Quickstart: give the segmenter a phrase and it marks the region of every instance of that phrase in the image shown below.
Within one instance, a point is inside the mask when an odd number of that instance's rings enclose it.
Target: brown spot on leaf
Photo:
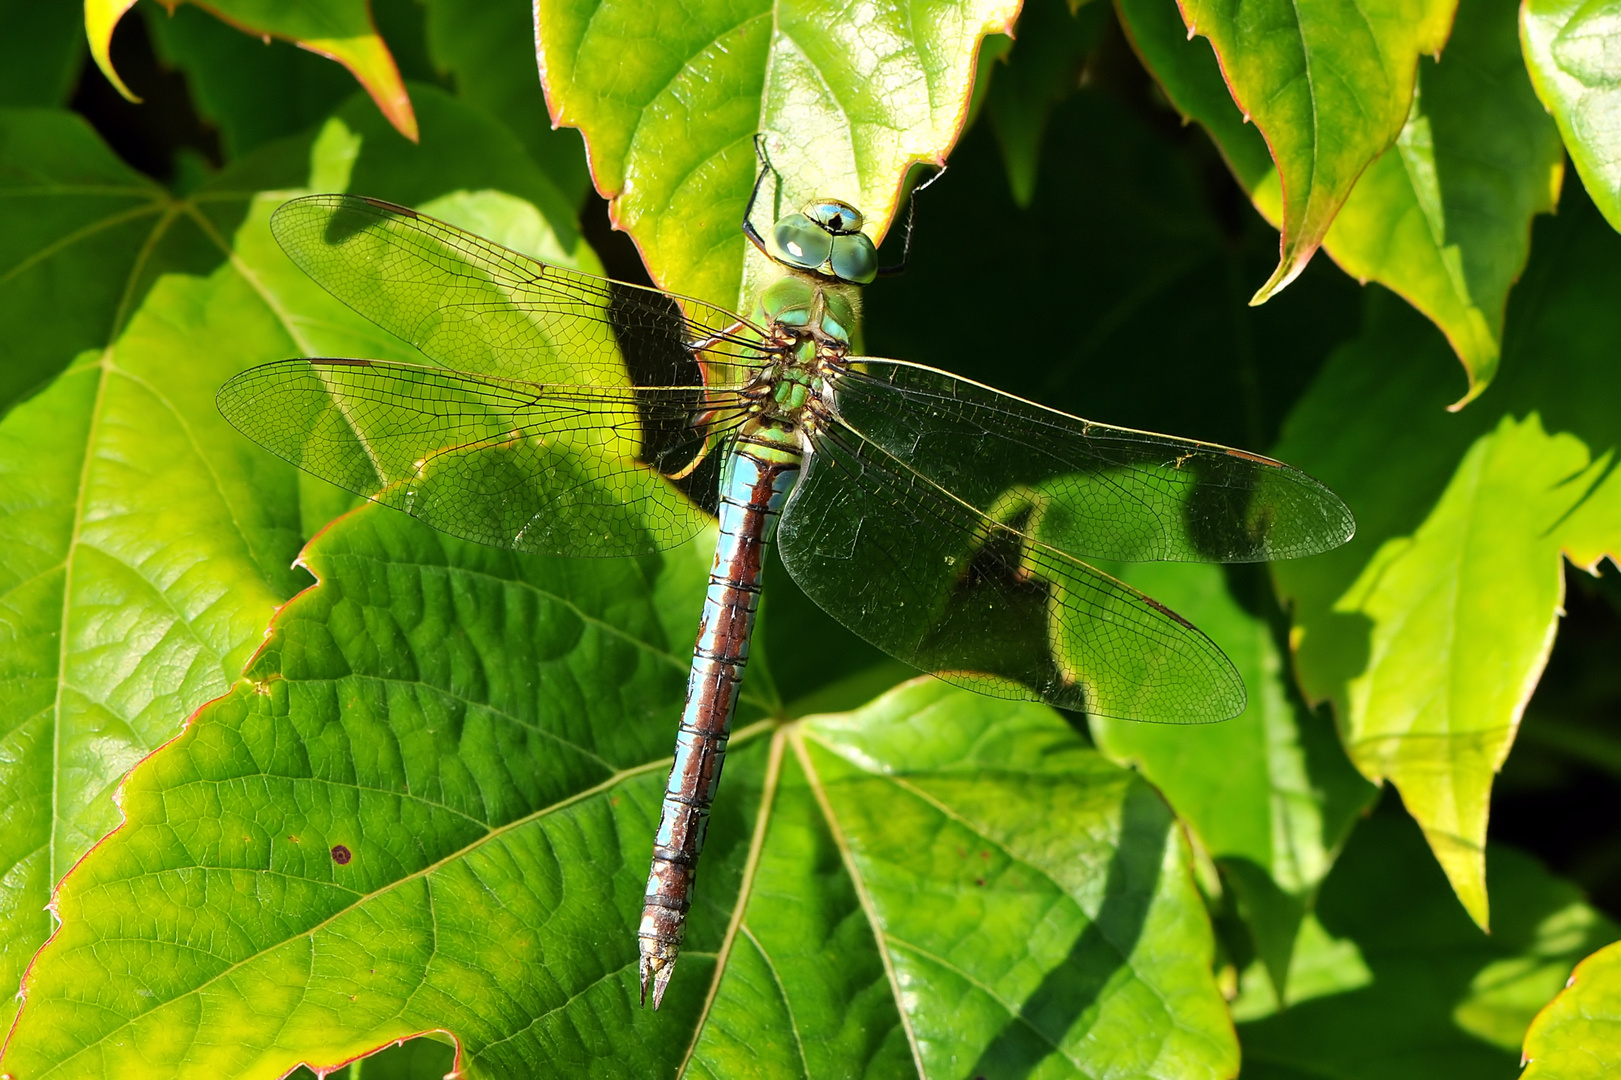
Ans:
[[[341,844],[331,847],[331,856],[334,862],[340,865],[346,865],[352,860],[352,854],[349,848]]]

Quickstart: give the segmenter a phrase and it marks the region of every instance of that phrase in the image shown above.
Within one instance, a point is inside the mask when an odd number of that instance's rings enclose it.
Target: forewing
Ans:
[[[707,381],[689,343],[709,341],[710,386],[727,386],[743,380],[757,359],[757,333],[726,311],[706,304],[540,262],[404,207],[360,196],[313,195],[286,202],[271,218],[272,233],[294,262],[320,285],[362,315],[450,369],[523,381],[555,384],[679,386]]]
[[[1190,623],[1122,583],[971,508],[873,443],[835,421],[821,428],[778,529],[782,561],[798,585],[823,608],[869,642],[912,665],[986,694],[1036,699],[1097,715],[1169,723],[1199,723],[1225,720],[1244,710],[1244,684],[1223,653]]]
[[[709,519],[663,476],[701,457],[707,440],[736,422],[727,393],[686,387],[621,389],[514,382],[427,367],[365,360],[288,360],[251,368],[227,382],[216,397],[222,414],[245,434],[293,464],[348,490],[415,516],[443,532],[476,542],[534,553],[574,556],[624,556],[672,547],[694,536]],[[701,409],[714,418],[701,428],[692,426]]]
[[[1305,556],[1337,547],[1351,537],[1355,525],[1346,505],[1320,482],[1284,463],[1222,446],[1095,423],[1046,408],[934,369],[895,361],[858,358],[852,370],[834,379],[834,409],[850,428],[978,510],[1072,556],[1125,561],[1249,562]]]

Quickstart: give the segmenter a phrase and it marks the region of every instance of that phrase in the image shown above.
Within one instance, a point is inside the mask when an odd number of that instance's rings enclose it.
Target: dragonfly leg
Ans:
[[[764,133],[755,133],[754,143],[760,167],[742,222],[742,230],[747,238],[764,254],[771,256],[766,243],[753,222],[753,216],[767,175],[777,176],[775,203],[780,203],[781,191],[781,176],[770,162],[765,146]],[[779,216],[780,206],[773,206],[773,222]]]
[[[914,187],[910,194],[908,204],[908,216],[902,254],[899,262],[885,267],[880,267],[877,271],[878,276],[896,276],[905,272],[909,259],[915,225],[916,205],[916,196],[925,190],[946,173],[946,168],[943,164],[939,170],[922,183]]]

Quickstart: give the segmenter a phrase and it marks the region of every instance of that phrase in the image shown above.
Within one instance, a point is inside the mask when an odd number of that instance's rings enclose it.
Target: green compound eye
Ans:
[[[772,257],[790,266],[808,270],[817,270],[825,264],[831,253],[834,237],[804,214],[790,214],[779,220],[773,227],[768,246]]]
[[[856,284],[868,284],[876,278],[878,267],[877,251],[870,238],[861,233],[833,237],[831,257],[831,267],[835,276],[840,280]]]

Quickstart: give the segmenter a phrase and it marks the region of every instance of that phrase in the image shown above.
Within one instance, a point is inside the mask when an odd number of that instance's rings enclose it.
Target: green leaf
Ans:
[[[7,205],[18,227],[0,231],[44,251],[43,267],[7,314],[11,325],[73,331],[80,354],[70,369],[0,422],[0,596],[0,689],[6,737],[17,750],[0,761],[0,863],[16,884],[0,893],[0,985],[14,981],[51,928],[45,909],[53,885],[117,820],[112,787],[131,765],[174,734],[189,713],[226,690],[260,640],[268,615],[309,579],[290,565],[303,538],[343,507],[246,442],[219,417],[213,398],[222,381],[248,365],[303,354],[418,357],[315,286],[276,247],[265,222],[310,164],[307,140],[271,146],[226,171],[185,201],[146,187],[98,189],[92,182],[107,154],[78,121],[48,112],[12,112],[11,148],[30,151],[15,172],[47,179]],[[347,175],[377,179],[376,191],[414,201],[520,248],[561,261],[586,253],[577,239],[566,249],[533,206],[489,187],[556,193],[505,132],[441,95],[424,95],[425,149],[407,143],[357,100],[359,132],[336,120],[315,145],[315,174],[341,188]],[[81,299],[59,283],[73,269],[103,309],[84,316]],[[74,248],[97,235],[118,236],[118,246]],[[107,328],[112,302],[129,305],[114,332]]]
[[[266,616],[298,587],[301,575],[287,566],[297,550],[296,486],[290,473],[246,452],[212,407],[216,384],[246,364],[282,355],[291,346],[241,275],[224,269],[218,282],[176,274],[160,278],[114,342],[84,352],[69,370],[0,423],[0,593],[6,597],[0,631],[0,691],[9,752],[0,766],[1,861],[13,885],[0,894],[0,985],[12,985],[52,924],[44,908],[52,886],[117,819],[111,788],[133,763],[174,733],[187,713],[223,690],[258,642]],[[208,233],[213,225],[196,203],[174,204],[142,191],[142,202],[117,193],[95,201],[68,188],[59,196],[67,206],[40,199],[47,227],[91,209],[125,231],[123,264],[85,252],[86,285],[105,297],[128,296],[150,270],[141,247],[162,253],[174,232]],[[198,198],[214,197],[213,213],[239,212],[247,197],[226,176]],[[49,127],[59,118],[37,113],[32,118]],[[39,315],[53,310],[46,292]]]
[[[1373,162],[1359,180],[1322,241],[1325,250],[1348,273],[1362,281],[1379,281],[1407,299],[1445,332],[1471,380],[1464,402],[1481,393],[1494,375],[1501,352],[1503,316],[1509,289],[1526,263],[1531,216],[1552,210],[1558,196],[1563,160],[1555,129],[1536,105],[1513,32],[1515,6],[1505,0],[1463,0],[1444,61],[1422,60],[1413,107],[1394,145]],[[1168,7],[1149,0],[1122,0],[1135,45],[1183,116],[1205,125],[1261,213],[1276,226],[1282,218],[1280,187],[1259,132],[1243,123],[1226,92],[1215,59],[1184,38]]]
[[[873,1075],[1095,1075],[1101,1067],[1177,1061],[1179,1077],[1233,1076],[1237,1049],[1210,971],[1212,941],[1171,813],[1143,782],[1098,757],[1050,709],[986,699],[921,679],[852,714],[744,728],[733,737],[681,966],[661,1012],[637,1006],[635,930],[649,845],[687,665],[666,643],[659,594],[670,574],[702,587],[696,562],[530,559],[448,540],[401,516],[370,506],[328,528],[303,557],[322,583],[285,606],[246,679],[131,775],[122,792],[128,821],[79,866],[57,895],[63,926],[36,963],[3,1066],[25,1076],[165,1075],[279,1076],[298,1061],[320,1068],[419,1030],[449,1030],[467,1077],[545,1075],[608,1059],[634,1074],[758,1075],[800,1070]]]
[[[628,1069],[665,1071],[682,1047],[643,1036],[641,1051],[607,1042],[600,1024],[668,1027],[702,1003],[695,988],[721,929],[698,911],[679,1006],[661,1015],[635,1007],[635,918],[673,717],[683,694],[685,659],[668,649],[655,599],[659,560],[543,560],[453,541],[379,506],[334,522],[301,558],[322,583],[285,606],[245,678],[127,780],[121,794],[127,821],[57,892],[63,926],[34,967],[4,1064],[21,1075],[280,1075],[302,1060],[318,1066],[429,1028],[451,1027],[468,1057],[517,1076],[526,1058],[556,1037],[570,1041],[574,1054],[616,1052]],[[735,889],[737,867],[720,812],[706,876]],[[745,737],[732,757],[734,789],[743,796],[752,767]],[[98,960],[109,930],[134,947]],[[130,936],[108,923],[129,916],[146,928]],[[86,1009],[88,988],[112,1008]]]
[[[397,130],[414,141],[418,138],[416,117],[395,61],[375,26],[366,0],[340,0],[336,2],[312,0],[209,0],[204,8],[248,34],[273,36],[292,42],[313,53],[333,59],[349,70]],[[132,102],[138,100],[114,71],[110,56],[111,35],[122,16],[133,6],[136,0],[85,0],[85,25],[93,59],[116,89]]]
[[[1409,114],[1419,54],[1438,54],[1447,40],[1457,0],[1377,0],[1361,4],[1332,0],[1303,4],[1274,0],[1259,4],[1240,4],[1232,0],[1186,0],[1181,9],[1190,32],[1209,38],[1234,101],[1264,136],[1282,180],[1282,236],[1279,265],[1251,302],[1263,302],[1294,279],[1312,256],[1364,169],[1396,140]]]
[[[104,347],[119,331],[159,273],[169,271],[203,272],[220,260],[189,217],[175,215],[175,204],[164,190],[131,169],[111,153],[81,118],[58,110],[0,108],[0,262],[0,373],[0,414],[44,386],[82,350]]]
[[[1519,1074],[1515,1050],[1537,1010],[1557,990],[1579,958],[1621,930],[1582,901],[1578,890],[1515,850],[1493,846],[1489,858],[1498,918],[1490,936],[1470,924],[1426,853],[1418,832],[1399,813],[1381,812],[1359,826],[1323,886],[1316,909],[1321,926],[1302,938],[1291,985],[1308,993],[1279,1012],[1257,970],[1246,974],[1243,993],[1233,1006],[1244,1055],[1245,1076],[1268,1080],[1376,1076],[1384,1080],[1511,1080]]]
[[[1612,944],[1581,961],[1562,990],[1536,1017],[1526,1035],[1522,1058],[1529,1064],[1522,1075],[1525,1080],[1598,1080],[1621,1068],[1621,942]]]
[[[1002,152],[1015,204],[1027,208],[1033,198],[1041,149],[1052,107],[1077,89],[1087,54],[1092,50],[1107,17],[1107,6],[1092,2],[1073,10],[1066,0],[1026,0],[1016,29],[1017,39],[991,84],[986,106]]]
[[[220,20],[194,4],[178,4],[172,12],[145,5],[142,9],[158,57],[185,72],[186,86],[200,116],[217,128],[226,159],[235,158],[274,139],[294,135],[324,119],[354,94],[355,80],[343,68],[286,40],[262,40]]]
[[[1224,1007],[1210,974],[1213,940],[1188,869],[1188,853],[1166,805],[1144,783],[1095,755],[1051,709],[972,696],[929,679],[918,678],[855,713],[806,721],[795,748],[885,953],[925,1076],[1094,1076],[1105,1069],[1148,1073],[1158,1062],[1175,1062],[1178,1077],[1232,1076],[1238,1063]],[[765,918],[776,905],[772,895],[756,889]]]
[[[425,0],[427,44],[436,66],[454,76],[459,96],[501,120],[545,170],[570,204],[578,206],[588,191],[590,177],[582,141],[577,133],[553,129],[537,72],[532,5],[526,0]]]
[[[742,306],[747,245],[738,228],[758,169],[753,141],[756,132],[767,134],[773,163],[782,175],[781,205],[792,208],[811,198],[841,198],[863,210],[872,236],[881,238],[896,210],[907,168],[917,161],[939,162],[955,141],[967,109],[979,40],[1007,28],[1017,11],[1017,0],[975,0],[902,9],[865,0],[857,4],[748,2],[677,4],[664,0],[540,0],[535,9],[541,68],[554,120],[584,132],[597,189],[612,200],[613,219],[635,239],[655,281],[674,291],[731,307]],[[766,261],[756,253],[748,258],[756,274]]]
[[[1250,692],[1246,712],[1226,723],[1184,729],[1090,718],[1090,728],[1100,748],[1114,760],[1132,764],[1159,788],[1222,871],[1224,883],[1232,889],[1278,996],[1285,996],[1297,933],[1311,908],[1316,891],[1357,817],[1378,794],[1351,766],[1326,719],[1305,709],[1294,691],[1286,663],[1282,615],[1264,574],[1252,568],[1144,564],[1120,568],[1124,580],[1173,608],[1207,633],[1236,665]]]
[[[0,4],[0,24],[6,31],[0,38],[0,105],[53,107],[64,104],[71,93],[82,62],[84,46],[81,11],[75,4],[39,3],[35,0],[3,0]]]
[[[1559,130],[1591,198],[1612,226],[1621,230],[1621,128],[1616,119],[1621,110],[1621,56],[1615,44],[1621,27],[1621,5],[1612,0],[1529,0],[1521,8],[1521,38],[1527,67],[1539,98],[1558,123]]]
[[[1358,518],[1358,537],[1335,553],[1273,568],[1282,593],[1295,607],[1300,678],[1310,698],[1332,700],[1350,756],[1369,780],[1392,779],[1471,915],[1484,926],[1488,915],[1483,849],[1491,781],[1508,751],[1557,629],[1563,584],[1561,556],[1591,571],[1605,554],[1621,551],[1621,480],[1610,461],[1621,432],[1612,403],[1621,398],[1621,312],[1612,301],[1621,286],[1621,239],[1602,227],[1586,197],[1572,186],[1558,219],[1538,225],[1539,252],[1511,309],[1503,372],[1491,392],[1461,414],[1450,414],[1445,344],[1428,327],[1387,303],[1374,303],[1364,335],[1337,354],[1291,418],[1278,452],[1325,481],[1344,497]]]

